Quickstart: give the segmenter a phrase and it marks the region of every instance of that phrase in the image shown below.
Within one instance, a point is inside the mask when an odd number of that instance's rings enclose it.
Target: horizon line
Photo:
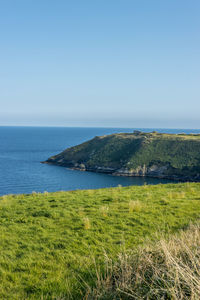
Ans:
[[[122,127],[116,126],[118,127],[112,126],[74,126],[56,125],[0,125],[0,127],[29,127],[36,128],[34,127],[41,128],[105,128],[122,129],[159,129],[157,130],[167,129],[174,130],[172,129],[189,130],[200,130],[200,128],[192,128],[174,127],[133,127],[135,126],[130,127],[120,126]]]

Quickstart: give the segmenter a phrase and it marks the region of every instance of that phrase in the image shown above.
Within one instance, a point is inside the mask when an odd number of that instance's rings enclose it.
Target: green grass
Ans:
[[[94,260],[99,264],[104,261],[104,254],[108,253],[109,257],[116,258],[121,249],[132,249],[143,243],[148,239],[157,240],[160,235],[173,233],[182,228],[186,228],[190,222],[197,220],[200,214],[200,183],[186,183],[182,184],[167,184],[167,185],[123,187],[95,190],[64,192],[24,195],[12,195],[0,197],[0,299],[83,299],[85,282],[92,285],[93,275],[95,273]]]

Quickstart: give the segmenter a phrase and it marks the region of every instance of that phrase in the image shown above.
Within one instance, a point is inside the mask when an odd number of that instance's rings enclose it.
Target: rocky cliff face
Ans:
[[[166,178],[177,180],[192,181],[200,181],[200,135],[194,136],[195,135],[182,136],[172,135],[153,133],[149,134],[141,133],[134,133],[132,134],[116,134],[108,136],[98,137],[80,145],[67,149],[61,153],[48,159],[45,163],[55,164],[83,171],[89,171],[107,173],[119,176],[144,176]]]
[[[167,171],[171,168],[167,165],[163,166],[158,166],[154,165],[150,167],[146,167],[145,165],[141,166],[139,166],[135,169],[130,169],[124,168],[116,169],[108,167],[102,166],[87,167],[84,163],[79,164],[79,163],[61,161],[59,162],[47,161],[43,163],[60,165],[61,166],[67,167],[75,170],[86,171],[94,172],[99,173],[104,173],[111,174],[115,176],[139,177],[149,177],[162,178],[174,180],[179,181],[191,181],[200,182],[200,176],[199,172],[194,175],[179,174],[175,173],[176,174],[169,174]]]

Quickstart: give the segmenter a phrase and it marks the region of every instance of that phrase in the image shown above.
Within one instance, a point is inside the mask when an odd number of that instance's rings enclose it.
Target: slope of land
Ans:
[[[156,243],[149,243],[139,248],[135,251],[124,251],[119,254],[116,261],[107,258],[107,265],[101,272],[97,272],[96,281],[94,286],[88,288],[87,295],[87,300],[100,299],[104,299],[111,300],[116,299],[145,300],[166,299],[181,300],[196,300],[200,299],[200,246],[200,224],[190,225],[188,229],[182,230],[177,234],[171,235],[167,238],[163,238]]]
[[[134,249],[148,240],[157,241],[160,236],[176,232],[182,228],[187,228],[188,224],[197,220],[200,214],[200,183],[181,183],[152,186],[138,186],[79,191],[50,193],[34,193],[30,195],[11,195],[0,197],[0,234],[1,238],[0,247],[0,299],[84,299],[83,295],[87,292],[88,288],[95,285],[96,271],[94,261],[103,268],[105,260],[105,253],[115,261],[122,249]]]
[[[184,134],[164,134],[155,132],[149,133],[136,132],[132,133],[122,133],[96,137],[91,140],[77,146],[69,148],[57,155],[51,157],[45,162],[81,170],[109,173],[114,175],[129,176],[146,176],[164,178],[187,181],[200,181],[200,134],[192,134],[188,135]]]

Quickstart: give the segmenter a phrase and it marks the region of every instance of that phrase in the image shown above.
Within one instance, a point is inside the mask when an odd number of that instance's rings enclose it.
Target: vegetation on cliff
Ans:
[[[119,252],[137,249],[138,245],[145,245],[148,239],[154,242],[164,235],[166,238],[170,234],[187,227],[189,223],[197,221],[200,214],[200,183],[180,183],[176,184],[154,185],[110,188],[106,189],[50,193],[33,193],[29,195],[9,195],[0,197],[0,233],[1,237],[0,250],[0,299],[84,299],[84,295],[91,293],[90,299],[108,299],[104,297],[96,298],[97,286],[96,278],[97,270],[104,275],[105,257],[109,257],[113,262],[117,262]],[[124,293],[120,299],[128,299]]]
[[[122,133],[96,137],[91,140],[77,146],[66,149],[65,151],[48,159],[46,163],[54,163],[58,165],[65,166],[82,170],[111,173],[116,175],[135,176],[142,176],[163,177],[167,178],[200,181],[200,135],[196,134],[164,134],[155,132],[149,133],[135,132],[133,133]]]

